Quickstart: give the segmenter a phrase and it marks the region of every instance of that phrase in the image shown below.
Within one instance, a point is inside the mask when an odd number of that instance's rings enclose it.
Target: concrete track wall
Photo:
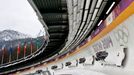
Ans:
[[[134,55],[133,57],[134,51],[134,30],[134,11],[133,6],[134,8],[134,2],[132,2],[130,6],[126,9],[111,23],[101,32],[90,41],[83,46],[79,48],[77,48],[77,50],[71,53],[66,55],[66,56],[61,59],[57,59],[56,61],[46,64],[44,64],[41,66],[36,68],[32,68],[29,70],[22,72],[16,73],[21,75],[34,72],[39,69],[46,70],[46,68],[52,72],[50,73],[55,73],[59,74],[64,72],[68,70],[74,70],[75,73],[79,72],[83,70],[87,71],[99,72],[100,74],[109,75],[134,75]],[[67,68],[69,67],[63,66],[63,69],[55,70],[51,70],[51,66],[55,65],[62,66],[61,64],[65,65],[64,64],[69,61],[75,63],[73,64],[78,63],[73,61],[79,60],[78,59],[83,57],[88,58],[96,55],[94,54],[99,51],[104,51],[108,52],[108,57],[104,60],[106,61],[96,61],[94,58],[94,62],[92,65],[88,65],[84,66],[83,64],[79,64],[75,67]],[[121,63],[123,64],[119,67],[116,66],[118,66],[121,64]],[[82,75],[84,74],[80,74],[78,75]]]

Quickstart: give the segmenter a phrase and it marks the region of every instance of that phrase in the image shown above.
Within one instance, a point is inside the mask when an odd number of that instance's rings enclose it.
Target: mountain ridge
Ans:
[[[6,30],[0,31],[0,42],[3,41],[9,41],[13,40],[26,38],[30,38],[31,36],[20,32],[13,30],[8,30],[10,29]]]

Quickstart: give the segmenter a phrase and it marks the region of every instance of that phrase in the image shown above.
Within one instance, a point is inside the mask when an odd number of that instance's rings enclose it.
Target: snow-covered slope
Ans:
[[[2,30],[4,31],[0,31],[0,41],[6,41],[20,39],[25,38],[29,38],[30,36],[26,34],[12,30]]]

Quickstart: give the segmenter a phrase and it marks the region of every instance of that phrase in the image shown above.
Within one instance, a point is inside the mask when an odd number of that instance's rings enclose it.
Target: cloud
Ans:
[[[30,5],[27,0],[0,0],[0,31],[7,29],[17,30],[18,31],[23,33],[28,34],[34,37],[38,34],[41,29],[43,31],[44,29],[42,25],[39,21],[36,15],[36,14]]]

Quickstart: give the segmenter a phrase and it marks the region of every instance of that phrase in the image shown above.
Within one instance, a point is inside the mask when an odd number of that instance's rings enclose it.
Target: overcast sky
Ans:
[[[7,29],[10,29],[18,31],[24,33],[28,34],[35,37],[39,32],[40,30],[44,30],[43,27],[39,21],[36,15],[36,14],[30,5],[27,0],[0,0],[0,31]]]

